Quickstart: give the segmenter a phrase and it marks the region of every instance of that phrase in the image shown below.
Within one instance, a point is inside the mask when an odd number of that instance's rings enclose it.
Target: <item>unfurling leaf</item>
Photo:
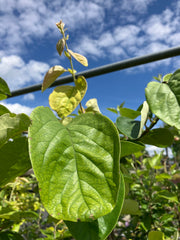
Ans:
[[[59,40],[56,45],[57,52],[58,52],[60,56],[61,56],[64,49],[65,44],[65,40],[63,38]]]
[[[100,110],[98,105],[97,100],[98,99],[95,98],[88,100],[85,105],[88,107],[84,110],[87,112],[99,112],[100,114]]]
[[[76,80],[75,82],[75,86],[62,86],[56,87],[52,93],[49,97],[49,103],[52,109],[56,111],[60,118],[67,116],[74,111],[83,98],[86,92],[87,88],[87,84],[86,80],[83,76],[79,76]]]
[[[83,221],[92,221],[111,212],[116,205],[119,190],[120,178],[119,160],[120,156],[120,143],[118,131],[110,119],[98,113],[90,113],[82,114],[73,119],[70,123],[64,126],[60,122],[49,108],[42,107],[38,107],[31,113],[32,124],[29,129],[29,141],[30,157],[35,174],[39,183],[41,199],[45,208],[54,218],[77,222],[78,220]]]
[[[44,80],[42,86],[42,92],[46,90],[57,78],[58,77],[63,74],[66,70],[61,66],[56,65],[56,66],[51,67],[46,74],[44,78]]]
[[[83,65],[86,66],[88,66],[88,62],[86,57],[85,57],[80,54],[76,53],[75,54],[72,50],[68,49],[68,52],[79,62]]]

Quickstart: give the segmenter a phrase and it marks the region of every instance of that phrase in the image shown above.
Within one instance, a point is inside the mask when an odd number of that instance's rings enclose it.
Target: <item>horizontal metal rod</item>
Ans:
[[[136,57],[129,59],[110,64],[95,68],[85,71],[79,73],[75,76],[83,75],[85,78],[89,78],[105,74],[124,69],[129,68],[156,61],[162,60],[167,58],[174,57],[180,55],[180,46],[172,48],[170,48],[166,50],[159,52],[139,57]],[[41,90],[41,88],[42,84],[37,84],[35,85],[34,85],[17,90],[11,92],[11,96],[8,96],[8,98],[17,96]],[[66,84],[74,81],[71,75],[69,76],[62,77],[56,80],[50,87]]]

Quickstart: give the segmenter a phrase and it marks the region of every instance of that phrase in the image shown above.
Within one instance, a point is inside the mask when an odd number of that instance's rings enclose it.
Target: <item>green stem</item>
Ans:
[[[155,116],[149,127],[147,127],[145,131],[144,131],[140,137],[140,138],[147,134],[157,123],[159,120],[159,118]]]

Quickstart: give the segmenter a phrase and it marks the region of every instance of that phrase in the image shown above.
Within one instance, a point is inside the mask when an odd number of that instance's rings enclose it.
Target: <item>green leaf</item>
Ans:
[[[120,108],[119,111],[121,116],[127,117],[131,119],[133,119],[137,118],[140,114],[140,113],[141,112],[137,111],[127,108]]]
[[[0,240],[24,240],[24,238],[19,234],[15,232],[7,231],[3,232],[1,232],[0,235]]]
[[[54,218],[72,221],[88,221],[95,219],[111,212],[116,203],[119,186],[119,170],[120,148],[119,135],[117,129],[111,121],[103,115],[91,113],[82,114],[75,118],[66,126],[62,125],[49,108],[39,107],[31,113],[32,123],[29,130],[29,146],[32,165],[39,184],[41,199],[46,209]]]
[[[5,106],[0,104],[0,116],[6,113],[10,113],[10,112]]]
[[[49,97],[49,103],[52,109],[56,111],[61,118],[66,116],[73,112],[83,98],[87,90],[87,84],[86,79],[82,76],[80,76],[76,79],[75,86],[62,86],[56,87],[52,93]]]
[[[46,74],[43,81],[42,88],[42,92],[46,90],[49,86],[51,86],[58,77],[63,74],[66,70],[61,66],[56,65],[56,66],[51,67]]]
[[[114,108],[108,108],[106,109],[114,113],[118,114],[118,111]]]
[[[143,129],[148,118],[149,108],[147,101],[144,101],[141,109],[141,115],[140,130],[139,129],[138,139],[140,137],[143,131]]]
[[[145,144],[153,145],[159,147],[165,148],[169,146],[173,143],[174,139],[173,135],[172,134],[168,129],[162,128],[157,128],[159,129],[154,129],[150,131],[145,135],[139,139],[139,140]]]
[[[159,118],[166,123],[179,129],[180,129],[180,106],[176,97],[174,93],[172,92],[170,87],[166,83],[150,82],[145,90],[146,96],[147,101],[152,112]]]
[[[179,69],[173,73],[168,82],[168,86],[169,86],[171,90],[174,94],[178,102],[178,103],[180,107],[180,69]]]
[[[23,174],[32,167],[29,159],[28,146],[27,138],[26,137],[22,137],[20,138],[15,139],[12,141],[8,142],[1,147],[0,150],[0,186],[2,186],[13,180],[18,176],[22,175]]]
[[[158,154],[157,154],[153,157],[149,159],[148,160],[149,164],[151,168],[156,168],[157,166],[161,166],[162,167],[161,161],[162,157],[162,153]]]
[[[122,139],[121,144],[121,158],[125,156],[127,156],[134,153],[141,151],[143,151],[145,147],[144,145],[138,142],[124,141]]]
[[[11,138],[13,138],[21,134],[22,132],[27,130],[31,122],[30,118],[27,115],[23,114],[17,114],[19,115],[12,114],[6,113],[8,114],[2,114],[4,115],[0,116],[0,147]]]
[[[171,176],[167,173],[162,173],[155,176],[157,177],[154,177],[158,180],[156,181],[164,181],[166,179],[171,179]]]
[[[173,202],[179,203],[177,195],[176,195],[172,193],[167,190],[162,190],[164,191],[159,192],[157,196],[159,198],[163,198]]]
[[[178,230],[174,233],[173,240],[178,240],[179,238],[179,231]]]
[[[168,73],[170,74],[166,74],[163,78],[163,82],[168,82],[172,75],[172,73]]]
[[[93,240],[105,240],[114,228],[117,222],[123,205],[125,192],[124,181],[123,176],[121,173],[120,184],[120,188],[116,205],[112,212],[104,216],[99,218],[96,220],[92,222],[76,222],[78,223],[72,222],[68,222],[70,221],[65,222],[73,236],[74,236],[76,240],[82,240],[86,239]]]
[[[21,219],[38,219],[39,216],[38,213],[28,210],[30,211],[12,211],[1,213],[0,214],[0,218],[4,219],[8,219],[13,221],[20,222],[23,220]]]
[[[128,215],[126,214],[135,215],[141,215],[141,211],[140,213],[138,202],[134,200],[130,199],[125,199],[121,213],[122,214]]]
[[[126,117],[121,116],[117,118],[116,123],[117,126],[120,132],[123,133],[123,134],[131,139],[136,139],[138,136],[140,128],[140,121],[136,121]]]
[[[159,231],[150,231],[148,235],[148,240],[164,240],[164,233]]]
[[[0,96],[2,95],[2,96],[5,95],[6,96],[7,95],[11,95],[9,88],[5,80],[0,77]],[[1,100],[3,99],[0,97],[0,101]]]

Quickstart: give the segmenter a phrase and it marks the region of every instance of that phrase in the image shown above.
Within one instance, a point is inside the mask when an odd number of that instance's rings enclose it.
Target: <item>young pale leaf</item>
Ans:
[[[159,118],[166,123],[179,129],[180,129],[180,104],[178,103],[178,99],[176,95],[173,92],[168,84],[155,82],[150,82],[145,90],[146,96],[147,101],[152,112]]]
[[[23,131],[27,131],[28,128],[31,122],[30,118],[26,115],[24,114],[12,115],[8,113],[1,115],[0,118],[0,147],[11,138],[13,138],[17,136],[23,132]]]
[[[172,75],[172,73],[168,73],[170,74],[166,74],[163,78],[163,82],[168,82]]]
[[[28,146],[27,138],[25,137],[21,137],[7,143],[3,145],[0,149],[0,164],[1,168],[0,169],[0,186],[2,186],[15,179],[16,177],[21,175],[31,168],[31,164],[29,159]]]
[[[76,222],[78,223],[66,221],[67,222],[65,222],[73,236],[74,236],[76,240],[82,240],[86,239],[93,240],[105,240],[114,228],[117,222],[123,205],[125,193],[125,189],[124,180],[122,173],[120,175],[120,188],[116,205],[112,212],[102,217],[101,217],[94,221],[90,222]]]
[[[138,139],[140,137],[143,131],[144,126],[147,120],[149,111],[149,107],[147,101],[144,101],[143,106],[142,104],[141,115],[140,130],[139,129]]]
[[[159,231],[150,231],[148,235],[148,240],[164,240],[164,233]]]
[[[159,147],[165,148],[169,146],[173,143],[174,138],[172,134],[168,129],[162,128],[157,128],[159,129],[154,129],[150,131],[145,135],[141,138],[139,140],[145,144],[153,145]]]
[[[121,143],[121,158],[125,156],[127,156],[134,153],[141,151],[143,151],[145,147],[143,144],[137,142],[125,141],[122,140]]]
[[[84,110],[87,112],[99,112],[100,114],[100,110],[98,105],[97,100],[98,99],[94,98],[89,100],[88,100],[85,105],[86,105],[87,108]]]
[[[140,128],[140,121],[136,121],[126,117],[121,116],[117,118],[116,122],[117,126],[121,133],[123,133],[123,134],[131,139],[136,139],[138,136]]]
[[[75,86],[67,86],[67,85],[56,87],[52,93],[49,97],[49,103],[52,109],[56,111],[60,118],[67,116],[72,113],[81,101],[83,98],[87,90],[87,84],[86,79],[82,76],[80,76],[76,79]]]
[[[46,90],[48,87],[52,85],[57,78],[65,72],[67,71],[61,66],[56,65],[56,66],[51,67],[46,74],[43,81],[42,88],[42,92]]]
[[[85,66],[88,66],[88,62],[86,57],[82,56],[81,54],[75,53],[71,50],[69,48],[68,51],[70,54],[72,56],[80,63]]]
[[[31,113],[32,123],[29,129],[29,142],[30,156],[33,168],[39,184],[41,199],[46,209],[54,218],[72,221],[89,221],[105,215],[112,211],[116,204],[119,187],[119,171],[120,148],[119,135],[117,130],[113,123],[106,117],[100,114],[88,113],[79,115],[75,118],[67,125],[62,125],[49,108],[39,107]]]

